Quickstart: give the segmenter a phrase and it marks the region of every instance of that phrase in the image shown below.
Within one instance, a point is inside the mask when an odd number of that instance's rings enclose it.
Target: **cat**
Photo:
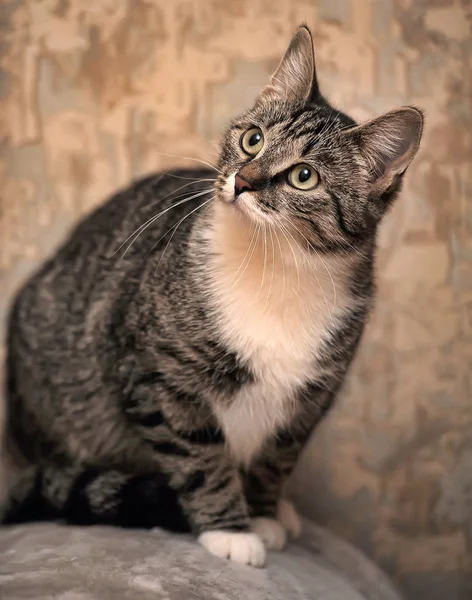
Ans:
[[[361,125],[329,104],[317,86],[312,35],[306,26],[299,27],[274,74],[248,111],[233,120],[222,137],[219,159],[215,168],[185,169],[153,175],[130,185],[81,222],[63,246],[19,292],[11,312],[7,345],[7,388],[6,453],[22,466],[3,509],[4,524],[37,519],[61,519],[73,524],[106,524],[191,531],[211,554],[262,567],[268,549],[280,549],[301,531],[301,521],[294,507],[282,497],[283,486],[311,432],[332,406],[358,346],[374,297],[374,261],[378,226],[400,190],[402,178],[419,147],[423,125],[422,111],[412,107],[399,108]]]

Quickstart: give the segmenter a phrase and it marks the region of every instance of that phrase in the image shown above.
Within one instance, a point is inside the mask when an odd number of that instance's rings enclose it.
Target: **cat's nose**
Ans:
[[[235,177],[235,197],[238,197],[241,193],[245,191],[249,191],[253,190],[253,188],[249,182],[244,179],[238,174],[236,174]]]

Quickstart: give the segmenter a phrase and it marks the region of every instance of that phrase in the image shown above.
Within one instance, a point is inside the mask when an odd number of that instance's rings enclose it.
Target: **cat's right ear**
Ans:
[[[415,107],[407,106],[391,111],[357,127],[347,129],[343,134],[354,140],[365,162],[368,171],[370,188],[369,195],[379,197],[391,187],[403,174],[406,170],[418,151],[422,135],[424,120],[422,112]]]
[[[301,26],[293,37],[287,50],[279,65],[271,78],[271,82],[261,92],[259,99],[276,98],[296,101],[303,104],[309,101],[315,101],[320,95],[316,75],[314,51],[312,36],[307,26]]]

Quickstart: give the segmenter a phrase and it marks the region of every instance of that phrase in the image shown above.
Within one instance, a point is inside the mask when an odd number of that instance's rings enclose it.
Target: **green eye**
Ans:
[[[262,132],[260,128],[254,127],[244,133],[241,139],[241,147],[245,153],[250,155],[254,155],[258,154],[264,145],[264,137]]]
[[[288,179],[289,182],[294,188],[302,190],[310,190],[315,188],[319,182],[319,175],[312,167],[306,164],[301,164],[296,166],[289,172]]]

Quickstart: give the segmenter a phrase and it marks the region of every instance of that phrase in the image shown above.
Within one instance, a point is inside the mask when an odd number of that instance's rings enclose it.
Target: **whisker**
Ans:
[[[357,254],[363,258],[368,260],[371,258],[364,254],[358,249],[354,247],[351,243],[346,240],[343,241]]]
[[[130,239],[143,228],[154,219],[163,214],[168,210],[173,208],[186,201],[186,200],[181,202],[177,202],[169,207],[168,207],[156,215],[154,215],[139,227],[123,241],[113,254],[119,251],[126,243]],[[161,202],[163,202],[172,196],[172,193],[163,199],[158,200]],[[173,199],[176,200],[181,197],[186,195],[187,191],[179,196]],[[208,191],[211,191],[211,188],[208,188]],[[181,186],[184,187],[186,186]]]
[[[268,295],[271,295],[270,294],[272,287],[274,277],[275,267],[275,251],[273,238],[272,231],[270,226],[269,224],[268,230],[270,235],[272,252],[272,266],[271,281],[269,287]]]
[[[300,285],[300,275],[298,263],[295,252],[294,251],[289,239],[288,238],[286,234],[286,228],[279,222],[280,229],[286,240],[289,246],[293,256],[296,267],[297,273],[297,290],[299,289]],[[291,235],[292,239],[294,238]]]
[[[261,225],[257,224],[257,236],[254,242],[254,244],[251,253],[247,262],[242,272],[234,283],[235,286],[239,281],[240,281],[248,267],[251,261],[259,241],[260,226]]]
[[[333,289],[333,294],[332,309],[333,311],[336,306],[337,302],[337,291],[334,279],[331,273],[329,268],[323,259],[320,253],[315,249],[316,254],[326,270],[331,281]],[[331,319],[332,319],[332,315],[331,315]]]
[[[271,227],[269,224],[268,229],[270,236],[272,252],[272,265],[271,278],[267,294],[266,300],[264,304],[263,310],[265,310],[266,305],[269,303],[274,277],[275,267],[275,251],[273,237]]]
[[[198,179],[200,180],[191,181],[188,183],[182,185],[163,198],[156,200],[162,204],[167,200],[171,198],[176,193],[182,189],[191,185],[195,185],[195,181],[212,182],[216,181],[212,179]],[[176,200],[184,195],[188,192],[184,192],[184,193],[174,198],[174,200]],[[208,190],[212,190],[214,188],[207,188]]]
[[[314,251],[318,258],[321,262],[326,270],[331,280],[333,288],[333,301],[332,305],[330,309],[327,297],[323,287],[320,282],[318,275],[315,268],[311,265],[309,261],[307,261],[316,279],[324,298],[325,303],[329,313],[331,321],[333,321],[332,311],[335,308],[337,300],[337,292],[334,280],[329,269],[327,265],[322,258],[319,252],[314,248],[310,242],[303,233],[292,222],[291,226],[306,240],[308,247]]]
[[[277,229],[274,229],[274,234],[276,238],[279,248],[280,252],[280,256],[282,264],[283,274],[283,296],[285,296],[286,286],[285,262],[284,259],[282,247],[277,233]]]
[[[209,178],[191,177],[187,177],[168,172],[161,171],[159,172],[163,175],[179,179],[195,181],[210,181],[214,182],[218,179],[214,178]]]
[[[117,249],[114,253],[115,254],[132,238],[133,238],[121,257],[122,260],[138,237],[150,226],[158,219],[166,213],[176,207],[192,200],[210,192],[213,189],[211,188],[201,191],[188,197],[178,201],[152,217],[142,225],[135,230]]]
[[[231,285],[236,282],[235,281],[235,280],[244,264],[245,264],[246,259],[252,246],[252,244],[256,234],[256,227],[254,224],[254,228],[250,243],[248,245],[247,251],[232,279],[229,284]]]
[[[182,156],[171,154],[155,151],[153,151],[157,154],[168,157],[172,158],[176,158],[184,160],[192,160],[196,162],[202,163],[211,168],[220,174],[223,174],[221,170],[215,165],[209,162],[193,157]]]
[[[264,226],[264,231],[263,229],[264,235],[263,241],[264,247],[264,253],[263,268],[262,273],[261,282],[256,298],[258,298],[260,293],[261,293],[263,287],[265,276],[266,267],[267,253],[266,232],[266,225],[264,222],[263,228]]]
[[[335,112],[333,108],[330,108],[331,111],[322,129],[318,135],[319,139],[322,139],[324,134],[325,135],[329,132],[330,128],[330,127],[334,126],[335,122],[334,116]]]
[[[153,246],[150,251],[152,251],[165,236],[173,229],[172,233],[157,264],[156,269],[158,269],[171,242],[179,226],[190,216],[195,212],[210,202],[214,200],[215,196],[213,196],[205,201],[195,208],[186,215],[175,225],[168,230],[166,232],[163,236],[161,236],[157,242]]]

